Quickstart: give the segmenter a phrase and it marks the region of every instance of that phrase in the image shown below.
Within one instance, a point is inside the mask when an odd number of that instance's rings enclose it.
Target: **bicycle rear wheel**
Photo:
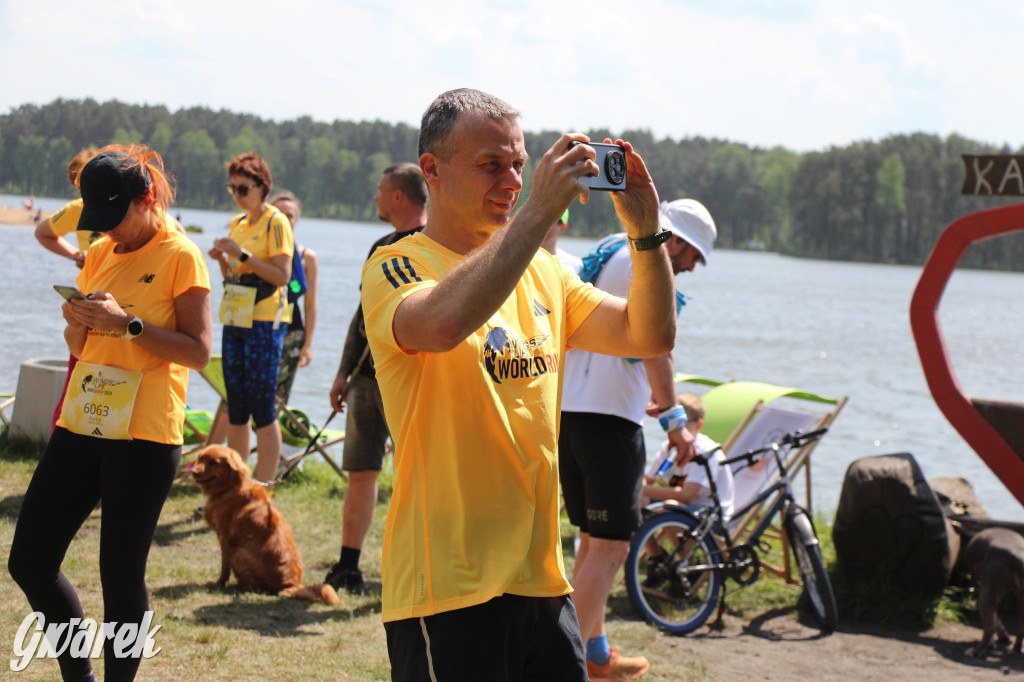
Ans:
[[[691,632],[701,626],[713,612],[722,584],[722,573],[712,566],[720,560],[720,553],[717,543],[711,534],[696,541],[692,534],[698,523],[692,516],[672,511],[655,514],[645,521],[634,536],[625,569],[627,589],[631,602],[647,621],[672,634],[681,635]]]
[[[813,525],[807,512],[798,508],[787,518],[786,527],[788,537],[804,586],[804,591],[812,615],[824,632],[829,633],[838,627],[838,610],[830,580],[826,571],[817,541],[805,542],[797,524],[806,523],[813,532]],[[804,517],[801,521],[796,520],[798,516]]]

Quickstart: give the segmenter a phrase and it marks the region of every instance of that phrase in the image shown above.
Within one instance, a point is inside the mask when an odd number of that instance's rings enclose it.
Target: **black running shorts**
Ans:
[[[506,594],[479,605],[422,617],[388,622],[384,624],[392,670],[392,680],[398,682],[470,682],[493,681],[522,682],[541,680],[565,682],[584,682],[588,680],[584,650],[574,605],[569,595],[548,598],[511,595]]]
[[[642,427],[628,420],[605,414],[562,412],[559,442],[559,460],[560,480],[566,507],[571,523],[595,538],[628,541],[642,521],[640,498],[646,456]]]

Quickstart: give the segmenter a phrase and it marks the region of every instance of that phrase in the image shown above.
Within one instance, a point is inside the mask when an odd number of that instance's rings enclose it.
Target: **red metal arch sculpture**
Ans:
[[[939,322],[938,307],[947,283],[967,249],[976,242],[1024,229],[1024,204],[1015,204],[970,214],[954,221],[944,230],[927,261],[911,301],[910,314],[911,326],[926,379],[934,400],[946,418],[1015,497],[1024,505],[1024,405],[973,399],[965,394],[954,373]]]

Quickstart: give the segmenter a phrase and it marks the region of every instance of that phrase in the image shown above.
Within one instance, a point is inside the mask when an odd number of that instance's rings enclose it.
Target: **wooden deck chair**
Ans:
[[[7,409],[13,405],[15,401],[15,396],[12,394],[4,393],[0,393],[0,420],[5,428],[10,428],[10,419],[7,413]]]
[[[735,455],[776,442],[783,435],[798,429],[806,431],[830,426],[848,398],[833,399],[799,389],[757,382],[728,382],[714,387],[703,396],[706,412],[703,433],[723,444],[723,451],[728,455]],[[734,508],[738,509],[745,505],[761,490],[776,479],[774,461],[766,459],[754,467],[734,469],[735,492]],[[812,512],[812,484],[810,456],[819,441],[815,441],[798,448],[785,450],[784,455],[791,480],[803,471],[806,485],[806,508]],[[754,529],[764,513],[779,498],[773,497],[745,515],[731,520],[730,527],[735,542],[743,542]],[[782,541],[783,566],[776,566],[762,561],[763,568],[794,583],[787,538],[781,527],[770,529],[768,535]],[[806,411],[791,410],[768,404],[781,396],[814,404]],[[700,383],[714,385],[709,380]]]

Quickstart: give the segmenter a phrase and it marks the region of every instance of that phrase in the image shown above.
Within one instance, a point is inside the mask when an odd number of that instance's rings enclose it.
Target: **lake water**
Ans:
[[[921,268],[795,259],[759,252],[715,251],[708,267],[676,278],[689,303],[681,313],[675,358],[677,370],[718,379],[754,380],[801,388],[833,397],[849,396],[849,402],[813,455],[814,503],[819,510],[834,511],[847,465],[862,457],[897,452],[912,452],[927,477],[962,476],[969,480],[992,517],[1023,521],[1024,510],[945,420],[930,397],[909,329],[909,302]],[[945,335],[961,384],[970,396],[1024,403],[1024,326],[1019,293],[1024,287],[1024,275],[961,270],[955,274],[945,295],[941,312]],[[312,365],[298,373],[290,400],[320,424],[331,412],[326,396],[334,377],[349,322],[357,305],[359,272],[370,244],[389,230],[390,226],[303,218],[296,231],[297,241],[317,251],[321,261],[320,312]],[[0,390],[14,391],[21,362],[28,357],[67,357],[59,299],[51,284],[73,284],[77,271],[71,263],[42,250],[33,237],[33,226],[0,225],[0,267],[13,295],[0,313],[10,351],[0,359]],[[226,234],[230,213],[175,208],[183,223],[201,225],[205,233],[192,235],[205,253],[216,236]],[[193,407],[214,409],[216,397],[200,378],[193,377],[188,400]],[[593,240],[563,238],[562,247],[580,256],[587,251]],[[657,449],[663,437],[653,419],[646,427],[648,449]],[[43,210],[57,210],[65,200],[37,199]],[[0,195],[0,205],[19,206],[22,198]],[[215,326],[214,348],[219,353],[220,325]],[[213,307],[216,311],[220,294],[214,286]],[[704,387],[684,386],[700,394]]]

